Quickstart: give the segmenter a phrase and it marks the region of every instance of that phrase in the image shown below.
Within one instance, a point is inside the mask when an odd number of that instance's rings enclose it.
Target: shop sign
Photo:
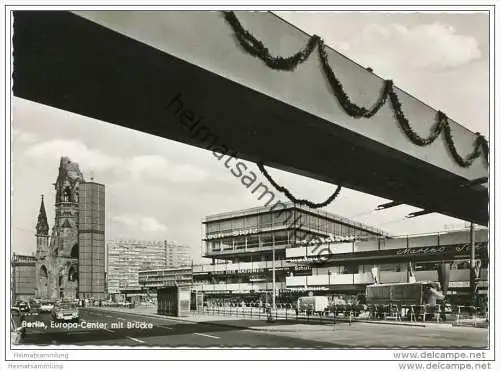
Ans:
[[[322,244],[337,243],[345,241],[346,242],[350,242],[354,239],[353,238],[352,236],[338,236],[333,234],[329,234],[328,237],[324,237],[316,235],[312,236],[311,235],[309,239],[298,240],[296,245],[303,246],[307,246],[313,244]]]
[[[396,251],[396,255],[400,255],[404,256],[411,255],[439,255],[444,254],[448,251],[447,247],[442,246],[440,247],[432,247],[412,248],[400,249]]]
[[[296,266],[292,268],[296,271],[306,271],[311,270],[311,267],[309,266]]]
[[[259,231],[258,229],[254,228],[252,229],[241,230],[237,230],[230,232],[225,232],[207,233],[207,239],[215,239],[227,237],[235,237],[245,235],[258,233]]]
[[[398,249],[395,254],[399,256],[410,256],[433,255],[441,255],[448,254],[457,255],[467,253],[471,251],[471,243],[466,244],[453,246],[442,246],[430,247],[412,248]],[[487,242],[476,243],[476,250],[487,248]]]

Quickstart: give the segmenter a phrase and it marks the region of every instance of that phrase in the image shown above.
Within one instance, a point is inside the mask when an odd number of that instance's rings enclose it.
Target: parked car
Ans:
[[[40,301],[36,299],[30,299],[29,303],[30,309],[30,314],[33,315],[38,315],[40,312]]]
[[[64,301],[55,304],[52,310],[52,316],[55,321],[79,321],[79,309],[77,305],[73,302],[64,302]]]
[[[308,296],[306,297],[299,297],[297,301],[297,307],[299,312],[304,312],[312,314],[315,313],[319,314],[324,312],[328,307],[328,297],[324,296],[314,296],[310,297]]]
[[[22,313],[26,313],[30,312],[30,306],[28,302],[19,300],[19,301],[16,302],[15,307],[19,308],[19,309]]]
[[[24,319],[24,315],[19,308],[12,306],[10,315],[11,337],[11,344],[17,345],[21,343],[22,339],[25,335],[27,329],[21,325]]]
[[[40,304],[39,311],[42,312],[48,312],[50,313],[54,307],[54,303],[47,301],[42,301]]]

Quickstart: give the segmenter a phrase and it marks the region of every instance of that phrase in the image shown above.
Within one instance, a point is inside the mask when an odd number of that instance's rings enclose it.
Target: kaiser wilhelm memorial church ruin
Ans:
[[[49,229],[43,196],[41,202],[36,229],[36,297],[52,300],[63,299],[88,298],[100,299],[105,297],[105,185],[93,182],[92,177],[90,182],[85,181],[78,164],[63,156],[60,161],[58,178],[54,184],[56,193],[55,206],[55,219],[51,234]]]

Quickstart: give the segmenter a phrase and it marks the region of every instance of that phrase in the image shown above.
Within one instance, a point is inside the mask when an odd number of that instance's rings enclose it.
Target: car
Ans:
[[[47,301],[42,301],[40,304],[39,311],[42,312],[46,312],[50,313],[54,307],[54,303]]]
[[[73,321],[79,322],[79,311],[78,307],[75,303],[71,302],[66,302],[62,301],[64,302],[59,302],[55,304],[52,310],[52,317],[54,321],[70,321],[75,322]]]
[[[38,315],[40,312],[40,301],[36,299],[30,299],[29,303],[30,309],[30,314],[33,315]]]
[[[11,331],[11,344],[17,345],[20,344],[26,333],[26,328],[22,325],[24,320],[24,313],[20,311],[20,309],[16,307],[12,307],[10,315]]]
[[[26,313],[30,312],[30,306],[28,302],[24,301],[17,301],[15,305],[15,307],[19,308],[19,309],[22,313]]]

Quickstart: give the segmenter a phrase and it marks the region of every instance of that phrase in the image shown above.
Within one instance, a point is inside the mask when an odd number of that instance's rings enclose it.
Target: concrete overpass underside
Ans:
[[[385,107],[371,119],[352,119],[340,109],[321,72],[317,58],[312,57],[293,72],[274,71],[244,51],[234,39],[233,31],[218,12],[79,12],[16,12],[14,16],[14,96],[71,112],[188,144],[205,148],[208,144],[201,134],[196,136],[183,123],[181,111],[190,110],[183,118],[191,122],[200,121],[216,136],[219,143],[237,151],[240,158],[344,186],[363,192],[484,225],[488,223],[488,189],[486,185],[463,186],[472,180],[488,176],[488,164],[480,157],[468,168],[457,166],[441,137],[428,147],[418,147],[411,143],[396,123],[391,108]],[[268,42],[275,55],[291,55],[305,45],[308,36],[270,13],[237,13],[246,26]],[[328,50],[330,63],[357,104],[371,105],[378,96],[383,80],[332,50]],[[398,90],[403,107],[414,128],[423,136],[428,136],[436,111],[402,91]],[[452,121],[457,150],[464,155],[472,151],[475,135]],[[168,105],[179,94],[177,101]]]

